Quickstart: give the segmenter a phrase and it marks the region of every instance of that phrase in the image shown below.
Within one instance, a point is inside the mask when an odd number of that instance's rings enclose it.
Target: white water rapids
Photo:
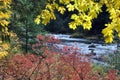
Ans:
[[[104,65],[105,65],[104,61],[103,61],[99,58],[103,55],[107,57],[109,54],[114,53],[117,49],[117,45],[115,44],[111,44],[107,45],[109,44],[105,44],[98,42],[99,43],[85,39],[79,38],[70,38],[70,35],[60,34],[49,34],[53,36],[54,36],[60,40],[62,41],[58,44],[56,44],[58,48],[63,48],[63,46],[68,46],[69,47],[74,46],[72,47],[80,48],[80,51],[78,51],[82,54],[89,54],[93,53],[94,51],[95,55],[91,58],[97,63],[98,62],[101,64],[102,61]],[[92,51],[93,49],[93,52]]]

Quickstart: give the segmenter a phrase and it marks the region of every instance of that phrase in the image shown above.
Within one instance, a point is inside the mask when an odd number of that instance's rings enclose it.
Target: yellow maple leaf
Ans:
[[[65,14],[63,13],[67,10],[63,7],[59,7],[58,10],[61,14]]]
[[[68,8],[68,11],[74,11],[74,5],[70,4],[69,3],[66,7]]]
[[[76,23],[74,22],[70,22],[69,24],[69,28],[74,30],[78,27],[76,27]]]

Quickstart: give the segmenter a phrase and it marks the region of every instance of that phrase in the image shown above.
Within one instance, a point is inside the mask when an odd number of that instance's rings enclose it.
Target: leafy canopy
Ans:
[[[10,33],[8,33],[8,29],[7,26],[9,25],[10,21],[9,20],[11,16],[11,12],[12,13],[10,10],[11,6],[10,6],[12,2],[11,0],[0,0],[0,32],[3,34],[0,34],[0,36],[5,37],[5,35],[10,35]],[[1,39],[0,41],[0,48],[1,46],[0,53],[0,60],[4,57],[8,55],[7,49],[8,51],[10,47],[11,46],[7,43],[2,43]]]
[[[102,32],[105,38],[105,42],[107,43],[111,43],[113,40],[115,31],[118,35],[119,38],[120,36],[120,22],[119,24],[120,20],[120,0],[52,0],[54,1],[48,0],[48,4],[47,2],[45,9],[41,11],[41,13],[35,18],[35,22],[38,24],[42,23],[43,24],[47,25],[47,23],[49,23],[51,19],[55,20],[56,18],[55,14],[54,13],[55,10],[57,10],[62,14],[64,14],[65,11],[73,12],[77,11],[77,13],[73,13],[71,16],[72,21],[69,24],[69,28],[73,29],[74,31],[78,26],[82,25],[84,29],[90,30],[92,27],[92,20],[97,17],[100,12],[102,12],[102,9],[101,9],[103,5],[106,5],[107,9],[105,10],[110,14],[109,19],[112,21],[107,24],[105,24],[106,28],[103,29]]]
[[[10,6],[12,2],[11,0],[0,0],[0,26],[2,26],[1,29],[2,32],[8,34],[8,30],[7,26],[9,25],[10,21],[9,20],[11,16],[11,12],[12,13],[10,10],[11,6]]]

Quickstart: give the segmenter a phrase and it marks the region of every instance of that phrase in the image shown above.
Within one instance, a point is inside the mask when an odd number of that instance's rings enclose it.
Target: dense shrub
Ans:
[[[63,49],[61,54],[61,52],[56,52],[55,48],[52,48],[52,47],[57,40],[57,42],[59,41],[54,38],[56,37],[50,37],[49,35],[49,39],[47,36],[47,38],[41,35],[38,35],[37,38],[37,43],[32,46],[33,50],[39,55],[32,54],[28,54],[24,55],[20,54],[16,55],[12,58],[2,63],[1,62],[0,73],[0,79],[3,80],[119,80],[117,74],[118,73],[114,70],[107,71],[109,72],[105,74],[101,74],[101,72],[99,71],[94,71],[92,67],[92,64],[82,58],[84,56],[80,55],[76,50],[78,49],[70,48],[73,49],[71,53],[67,47]],[[48,47],[48,44],[52,44],[50,45]],[[63,53],[67,50],[67,52]],[[42,52],[42,54],[40,53],[38,52]],[[52,42],[49,42],[50,40]],[[7,63],[7,64],[4,63],[8,62]],[[46,42],[47,40],[48,42]]]

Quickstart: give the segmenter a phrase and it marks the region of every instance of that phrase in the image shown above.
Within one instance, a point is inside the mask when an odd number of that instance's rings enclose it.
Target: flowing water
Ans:
[[[62,43],[60,43],[56,45],[60,48],[63,48],[63,46],[68,46],[68,47],[72,46],[75,47],[80,48],[80,51],[78,51],[82,54],[93,54],[94,52],[94,56],[92,57],[94,60],[101,61],[102,63],[102,59],[99,58],[103,55],[106,56],[108,56],[108,54],[113,53],[117,50],[117,45],[115,44],[111,44],[107,45],[109,44],[104,44],[104,42],[92,40],[93,41],[81,38],[70,38],[70,35],[60,34],[51,34],[62,41],[60,42]]]
[[[100,42],[97,43],[96,41],[93,41],[85,39],[82,39],[78,38],[80,39],[76,38],[70,38],[70,35],[60,34],[55,34],[53,35],[62,41],[61,44],[62,45],[72,46],[81,48],[81,53],[86,54],[91,52],[91,50],[92,48],[97,55],[104,54],[112,53],[117,50],[117,45],[115,44],[109,44],[109,45],[102,43],[100,45]]]

